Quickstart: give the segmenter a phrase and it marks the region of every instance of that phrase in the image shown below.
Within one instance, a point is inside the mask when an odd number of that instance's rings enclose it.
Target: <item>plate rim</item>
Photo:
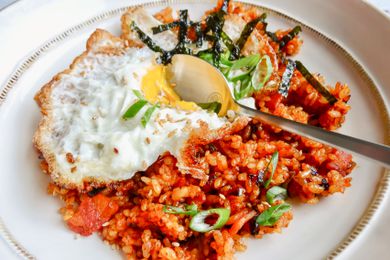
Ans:
[[[9,93],[18,82],[18,81],[30,67],[34,63],[39,59],[41,55],[53,48],[57,44],[63,41],[74,34],[99,22],[111,18],[124,12],[131,8],[138,7],[143,7],[148,8],[161,6],[162,7],[173,4],[194,3],[213,3],[213,0],[149,0],[144,3],[136,3],[120,7],[107,10],[69,28],[46,41],[32,52],[18,64],[16,68],[6,80],[0,92],[0,110]],[[247,2],[243,1],[234,1],[247,5],[256,7],[292,22],[299,24],[305,29],[315,34],[332,46],[353,64],[354,68],[359,72],[362,79],[368,86],[377,103],[384,126],[384,144],[390,144],[390,116],[383,97],[380,92],[378,87],[370,75],[364,68],[347,50],[343,45],[332,39],[324,33],[317,29],[309,25],[278,10],[252,2]],[[329,259],[333,259],[338,256],[366,229],[385,201],[385,197],[390,188],[390,171],[382,167],[382,175],[378,181],[376,191],[364,212],[352,229],[324,258]],[[0,237],[4,239],[7,245],[11,247],[17,255],[25,259],[36,259],[23,245],[16,240],[8,229],[0,214]],[[370,5],[371,9],[374,6]],[[379,9],[373,8],[377,11]]]

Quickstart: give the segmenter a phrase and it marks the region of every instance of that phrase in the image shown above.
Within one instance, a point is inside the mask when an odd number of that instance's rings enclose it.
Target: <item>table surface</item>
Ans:
[[[390,228],[383,228],[383,226],[390,222],[390,198],[387,198],[386,204],[381,208],[381,212],[375,216],[376,220],[374,221],[367,227],[364,239],[357,239],[353,244],[353,253],[342,258],[351,259],[390,259],[390,253],[388,249],[390,238]],[[18,259],[17,255],[4,243],[0,237],[0,259]],[[384,11],[390,15],[390,0],[366,0],[378,8]],[[0,0],[0,18],[7,15],[5,10],[16,2],[21,1],[9,0]],[[56,1],[38,0],[37,2],[44,4],[56,4],[61,1]],[[18,5],[24,4],[28,6],[33,4],[34,0],[20,0],[25,3],[18,3]],[[1,74],[9,74],[9,72],[3,71],[5,64],[0,64],[0,68]],[[7,31],[2,29],[0,23],[0,35],[4,38],[3,32],[7,33]],[[35,41],[40,44],[41,43],[39,39],[32,39],[30,40]],[[370,241],[370,246],[367,245],[366,241]],[[15,28],[21,28],[22,24],[21,24]],[[88,16],[92,16],[89,13]],[[22,21],[26,22],[26,19]]]

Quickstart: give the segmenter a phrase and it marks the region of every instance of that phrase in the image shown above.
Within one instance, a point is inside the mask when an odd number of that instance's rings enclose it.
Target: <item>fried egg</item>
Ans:
[[[43,138],[51,151],[56,165],[52,170],[52,175],[63,183],[80,185],[87,180],[96,180],[100,182],[108,182],[129,179],[137,172],[145,170],[167,151],[178,158],[183,146],[189,136],[191,131],[199,127],[201,122],[206,122],[210,130],[222,127],[227,121],[216,114],[201,109],[194,103],[181,100],[167,80],[164,67],[156,63],[156,54],[144,46],[144,48],[128,48],[123,55],[113,55],[90,53],[76,63],[71,73],[62,75],[60,79],[55,82],[51,94],[50,124],[51,130]],[[123,119],[122,115],[141,98],[136,95],[136,90],[140,92],[147,103],[133,118]],[[145,126],[140,123],[147,109],[154,105],[158,105]]]

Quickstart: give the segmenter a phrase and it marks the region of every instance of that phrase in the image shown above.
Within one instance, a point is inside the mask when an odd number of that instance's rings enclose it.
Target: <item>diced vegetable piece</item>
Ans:
[[[76,212],[67,222],[69,228],[75,232],[84,236],[90,235],[94,232],[99,230],[105,222],[106,222],[118,211],[119,207],[116,202],[105,196],[101,194],[99,194],[93,197],[83,196],[81,199],[81,203]]]

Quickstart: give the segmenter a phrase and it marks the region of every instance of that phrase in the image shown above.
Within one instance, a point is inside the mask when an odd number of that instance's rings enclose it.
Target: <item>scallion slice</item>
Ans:
[[[267,181],[265,182],[264,187],[267,188],[271,182],[277,166],[279,154],[278,151],[277,151],[273,153],[271,158],[267,165],[267,166],[264,172],[267,172],[269,168],[270,165],[272,165],[271,174]]]
[[[285,200],[287,197],[287,190],[284,188],[278,186],[274,186],[267,191],[266,196],[267,201],[271,204],[274,204],[276,201],[281,200]]]
[[[191,205],[185,205],[184,209],[180,207],[178,207],[166,205],[163,208],[163,212],[173,214],[180,214],[193,216],[197,214],[198,212],[197,205],[193,204]]]
[[[222,105],[220,102],[211,102],[207,103],[197,103],[197,105],[203,109],[213,112],[217,114],[218,114],[221,109]]]
[[[138,97],[140,99],[144,99],[143,95],[142,94],[139,90],[134,89],[132,90],[134,94],[134,95]]]
[[[273,71],[273,67],[270,59],[268,55],[263,55],[265,56],[262,56],[256,67],[252,76],[252,85],[255,91],[256,91],[260,90],[269,79]]]
[[[124,120],[132,118],[137,115],[137,114],[148,102],[146,100],[142,100],[142,99],[136,102],[131,106],[129,108],[124,114],[122,117]]]
[[[253,54],[255,55],[250,55],[235,61],[233,63],[231,70],[238,70],[238,69],[254,67],[259,63],[260,59],[261,59],[260,54]]]
[[[246,77],[235,84],[233,91],[234,97],[237,100],[239,100],[243,98],[247,97],[251,94],[253,90],[250,76],[248,76]]]
[[[141,122],[144,128],[145,128],[152,115],[155,110],[157,106],[156,105],[152,105],[154,106],[148,108],[141,119]]]
[[[332,105],[337,102],[337,99],[316,79],[300,61],[296,61],[296,67],[298,70],[305,78],[321,95],[326,98],[330,105]]]
[[[189,227],[193,230],[197,232],[202,232],[202,233],[221,228],[225,225],[228,220],[230,216],[230,209],[222,208],[214,208],[216,209],[211,209],[203,211],[200,212],[193,216],[190,222]],[[205,221],[208,216],[211,216],[215,214],[219,215],[218,216],[218,218],[216,222],[212,225],[207,224]]]
[[[273,226],[280,218],[284,213],[290,211],[292,207],[289,204],[285,203],[281,203],[283,204],[276,205],[269,208],[260,214],[256,219],[256,223],[257,223],[261,226]]]

